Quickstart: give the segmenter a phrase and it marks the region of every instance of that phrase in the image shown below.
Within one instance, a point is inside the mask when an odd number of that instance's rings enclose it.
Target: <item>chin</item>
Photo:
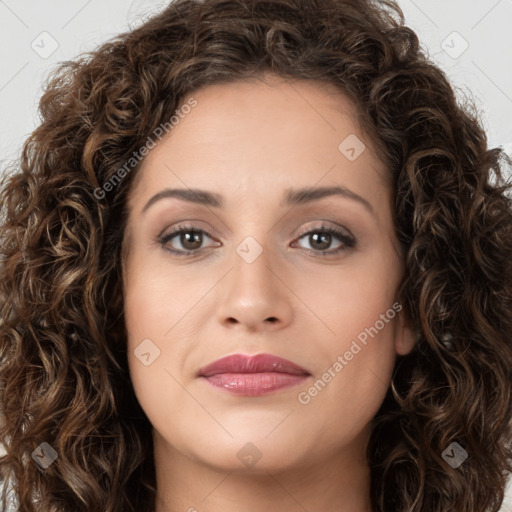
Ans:
[[[299,438],[294,435],[282,435],[286,433],[282,431],[280,436],[273,437],[274,433],[269,434],[272,429],[251,429],[247,425],[230,438],[225,432],[214,438],[207,432],[198,434],[201,441],[192,446],[182,447],[189,457],[202,462],[207,465],[218,470],[239,472],[256,473],[279,472],[294,468],[302,463],[306,464],[306,454]],[[302,450],[296,449],[302,446]],[[187,443],[191,443],[189,438]]]

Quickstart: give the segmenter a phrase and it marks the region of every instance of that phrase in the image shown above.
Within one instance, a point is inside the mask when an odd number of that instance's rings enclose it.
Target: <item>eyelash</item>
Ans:
[[[344,244],[335,250],[330,250],[318,251],[310,249],[305,250],[310,254],[318,255],[324,257],[335,255],[352,248],[356,247],[356,240],[339,229],[323,225],[318,228],[313,229],[301,234],[297,240],[301,239],[308,235],[315,233],[325,233],[334,235]],[[173,239],[177,235],[186,232],[191,232],[203,234],[211,238],[207,232],[191,225],[179,225],[170,232],[158,238],[158,242],[164,250],[180,257],[192,256],[199,253],[203,249],[198,249],[194,251],[181,251],[170,248],[166,246],[169,241]]]

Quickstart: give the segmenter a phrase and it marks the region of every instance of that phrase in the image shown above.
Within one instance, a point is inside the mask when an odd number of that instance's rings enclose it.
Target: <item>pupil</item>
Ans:
[[[202,240],[201,239],[201,233],[193,231],[182,233],[181,238],[181,242],[183,246],[187,249],[193,250],[199,248],[201,245]]]
[[[316,233],[309,236],[315,240],[315,243],[317,243],[319,238],[323,238],[324,240],[323,245],[321,241],[320,243],[321,247],[316,246],[318,247],[316,248],[322,249],[326,249],[330,244],[331,235],[328,233],[324,233],[320,234]]]

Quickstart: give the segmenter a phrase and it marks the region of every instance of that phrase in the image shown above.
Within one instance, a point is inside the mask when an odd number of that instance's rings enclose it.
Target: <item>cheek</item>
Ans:
[[[297,397],[304,416],[312,419],[311,428],[314,432],[314,424],[320,420],[324,422],[322,430],[334,445],[338,441],[341,434],[347,439],[352,439],[368,425],[377,413],[388,391],[395,360],[394,343],[397,322],[393,319],[386,323],[382,321],[376,324],[373,314],[358,318],[340,317],[337,326],[338,336],[325,337],[325,341],[319,343],[316,351],[324,353],[322,359],[326,361],[322,369],[308,387],[301,389]],[[381,322],[385,324],[380,330]]]
[[[304,272],[300,272],[294,279],[294,291],[308,307],[312,319],[316,317],[314,324],[316,331],[324,331],[327,346],[332,343],[335,348],[343,348],[336,343],[343,343],[377,324],[380,331],[384,326],[382,318],[384,314],[385,326],[396,316],[398,305],[394,307],[401,269],[393,254],[388,251],[373,251],[366,254],[355,254],[343,264],[338,266],[311,268]]]
[[[157,278],[159,273],[146,264],[143,258],[135,252],[130,255],[125,269],[126,275],[124,294],[124,314],[127,333],[127,355],[130,374],[135,393],[144,409],[146,403],[151,403],[154,392],[162,388],[162,383],[165,379],[165,359],[168,355],[168,349],[164,344],[165,334],[172,325],[172,317],[163,318],[164,307],[161,286]],[[168,305],[166,309],[170,312],[174,309]]]
[[[124,305],[126,326],[132,342],[148,337],[164,340],[170,337],[175,325],[183,319],[189,311],[207,291],[207,282],[203,279],[198,278],[194,279],[194,275],[181,268],[174,269],[161,260],[135,255],[127,267],[127,274],[129,278],[125,286]]]
[[[127,330],[127,355],[129,372],[134,391],[138,401],[152,425],[165,425],[168,420],[168,408],[162,405],[174,404],[179,409],[181,404],[175,400],[180,395],[180,388],[173,376],[180,381],[182,377],[177,374],[171,363],[180,357],[176,353],[178,347],[169,343],[172,339],[173,330],[166,334],[176,322],[173,313],[177,309],[174,305],[174,301],[162,296],[161,286],[148,275],[142,272],[130,282],[125,295],[125,319]]]
[[[128,362],[133,386],[139,400],[144,406],[159,412],[163,400],[169,399],[172,403],[170,392],[179,388],[171,376],[181,380],[181,362],[197,337],[197,320],[194,314],[199,303],[214,283],[203,276],[195,278],[183,268],[173,268],[172,274],[163,262],[149,259],[146,255],[133,254],[126,267],[127,275],[124,298],[124,314],[128,338],[127,342]]]
[[[296,289],[315,316],[316,346],[315,351],[323,365],[317,384],[305,391],[303,402],[315,402],[319,415],[326,402],[342,404],[333,417],[340,421],[350,417],[354,420],[357,416],[363,422],[370,419],[380,406],[388,389],[396,357],[395,342],[398,331],[398,316],[401,306],[395,298],[400,269],[392,257],[370,258],[356,266],[338,268],[336,272],[309,274],[301,278]]]

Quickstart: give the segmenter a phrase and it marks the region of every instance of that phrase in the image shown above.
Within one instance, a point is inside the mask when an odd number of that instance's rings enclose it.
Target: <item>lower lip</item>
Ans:
[[[302,383],[310,377],[309,375],[296,375],[274,372],[266,372],[262,373],[233,373],[219,374],[208,377],[201,377],[211,385],[217,388],[220,388],[231,393],[244,396],[259,396],[271,393],[278,390],[298,385]]]

